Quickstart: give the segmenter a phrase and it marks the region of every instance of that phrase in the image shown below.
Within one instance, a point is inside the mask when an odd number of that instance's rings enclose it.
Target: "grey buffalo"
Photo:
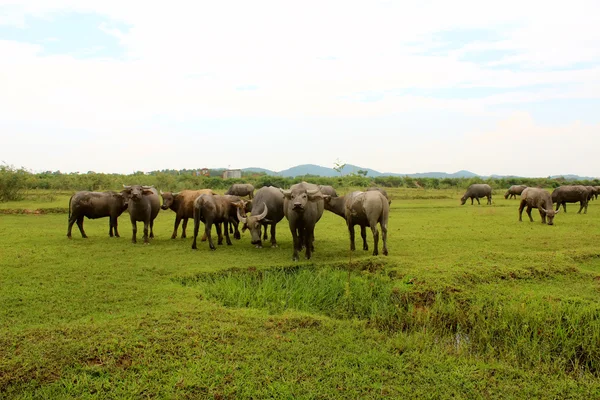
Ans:
[[[338,196],[335,190],[332,186],[328,185],[319,185],[319,189],[323,195],[327,195],[332,197],[336,197]]]
[[[531,214],[532,208],[537,208],[542,219],[542,223],[546,225],[546,219],[548,225],[553,225],[553,221],[556,214],[560,212],[558,209],[556,212],[553,208],[553,204],[551,194],[545,190],[537,188],[526,188],[521,194],[521,200],[519,208],[519,221],[522,222],[522,212],[525,207],[527,207],[526,211],[531,222],[534,222]]]
[[[363,240],[363,250],[368,250],[368,245],[366,239],[366,226],[370,227],[373,235],[374,245],[373,255],[378,255],[378,249],[379,235],[377,224],[381,226],[383,246],[382,251],[383,255],[388,255],[387,242],[387,229],[389,213],[389,205],[388,201],[382,193],[378,191],[368,191],[364,192],[356,191],[336,198],[325,196],[325,208],[345,219],[350,235],[350,250],[355,251],[355,235],[354,226],[358,224],[361,228],[361,236]]]
[[[143,239],[145,244],[149,244],[149,238],[154,238],[153,229],[154,221],[160,210],[160,198],[158,192],[154,187],[137,185],[125,186],[122,192],[128,199],[128,211],[130,215],[130,219],[132,226],[132,243],[136,243],[137,225],[137,221],[144,222]]]
[[[177,231],[180,223],[183,219],[181,238],[186,238],[186,230],[188,219],[193,218],[194,204],[195,199],[202,194],[217,194],[209,189],[202,189],[200,190],[185,190],[176,193],[166,192],[167,193],[160,192],[163,202],[161,209],[166,210],[170,209],[175,212],[175,219],[174,228],[171,239],[175,239],[177,236]]]
[[[208,239],[210,249],[215,250],[216,248],[212,240],[211,231],[213,223],[216,228],[218,239],[218,244],[222,245],[222,233],[221,224],[223,224],[227,245],[232,245],[229,235],[228,225],[234,221],[238,222],[236,208],[243,208],[244,204],[238,196],[201,194],[194,202],[194,233],[192,249],[197,249],[197,238],[201,220],[205,225],[205,234]]]
[[[378,187],[371,187],[366,190],[368,191],[378,191],[388,200],[388,204],[391,204],[391,200],[390,200],[387,192],[385,189]]]
[[[466,192],[461,199],[461,205],[465,204],[467,199],[469,198],[471,199],[471,203],[473,206],[473,200],[476,199],[480,205],[479,199],[486,197],[487,199],[487,205],[492,204],[492,188],[487,184],[473,184],[468,187]]]
[[[596,193],[596,188],[593,186],[584,186],[587,190],[588,192],[588,196],[587,200],[588,202],[594,199],[594,197]]]
[[[581,185],[570,185],[566,186],[561,186],[555,189],[552,193],[552,199],[553,203],[557,203],[556,211],[560,209],[561,204],[565,213],[567,212],[566,207],[566,203],[573,203],[580,202],[580,208],[578,212],[579,214],[585,208],[584,214],[588,213],[587,212],[588,204],[588,192],[587,188]]]
[[[249,199],[253,199],[254,195],[254,191],[255,189],[253,185],[249,184],[233,184],[227,191],[224,195],[233,195],[242,197],[248,195]]]
[[[268,240],[267,228],[270,224],[271,243],[273,247],[277,247],[276,234],[276,225],[284,218],[284,197],[279,189],[271,186],[260,188],[255,195],[253,201],[252,216],[242,216],[238,208],[237,212],[239,221],[243,224],[242,231],[249,230],[251,234],[251,243],[258,248],[262,247],[261,234],[261,228],[265,230],[263,240]]]
[[[305,255],[305,259],[310,259],[314,248],[314,232],[315,226],[322,216],[324,208],[324,203],[323,196],[317,185],[311,184],[306,182],[302,182],[291,186],[290,190],[284,190],[280,189],[284,196],[284,214],[288,220],[294,243],[293,260],[297,262],[299,253],[304,245],[306,250]]]
[[[507,191],[504,196],[505,199],[514,198],[518,197],[516,196],[522,194],[523,190],[527,188],[527,186],[523,185],[512,185]]]
[[[93,219],[109,217],[109,236],[113,238],[113,229],[114,231],[114,236],[119,237],[118,228],[118,218],[127,208],[127,198],[121,193],[111,192],[97,192],[81,191],[74,194],[69,201],[69,207],[68,228],[67,237],[72,238],[72,225],[76,222],[81,234],[83,238],[87,238],[83,225],[84,218]]]

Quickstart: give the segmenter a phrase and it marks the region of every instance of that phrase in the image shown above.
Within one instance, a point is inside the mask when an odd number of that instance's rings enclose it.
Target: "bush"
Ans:
[[[26,187],[26,181],[29,174],[27,171],[22,168],[17,170],[14,166],[2,165],[0,168],[0,202],[4,202],[22,199],[21,193]]]

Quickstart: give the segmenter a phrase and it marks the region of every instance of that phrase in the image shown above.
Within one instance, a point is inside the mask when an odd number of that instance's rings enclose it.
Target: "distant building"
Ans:
[[[210,172],[208,168],[203,168],[200,170],[200,174],[203,176],[210,177]]]
[[[241,169],[235,169],[231,170],[225,170],[223,173],[222,178],[225,179],[236,178],[240,178],[242,177],[242,173]]]

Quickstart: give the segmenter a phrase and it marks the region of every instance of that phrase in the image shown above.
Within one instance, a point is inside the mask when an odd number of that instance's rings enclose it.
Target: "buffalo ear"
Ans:
[[[308,199],[312,201],[316,200],[320,200],[324,199],[325,195],[324,195],[320,192],[316,192],[318,193],[310,194],[309,192],[308,197]]]
[[[286,190],[280,189],[281,192],[285,198],[290,199],[291,199],[291,192],[290,190]]]
[[[148,189],[144,189],[143,192],[144,195],[151,195],[155,193],[152,190]]]
[[[329,202],[331,200],[331,196],[329,195],[323,195],[323,198],[325,202]]]

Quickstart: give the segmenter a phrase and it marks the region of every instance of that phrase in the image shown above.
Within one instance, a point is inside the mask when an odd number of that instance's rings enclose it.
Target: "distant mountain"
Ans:
[[[394,176],[398,177],[425,178],[436,178],[440,179],[449,178],[470,178],[479,177],[485,179],[490,178],[519,178],[518,176],[508,175],[498,175],[484,176],[465,170],[461,170],[453,173],[439,172],[409,173],[409,174],[385,172],[384,173],[368,168],[347,164],[342,171],[342,175],[357,174],[359,170],[367,171],[367,177]],[[269,175],[288,177],[293,177],[309,175],[325,177],[336,177],[341,175],[335,169],[312,164],[302,164],[278,172],[258,167],[244,168],[243,171],[248,172],[265,173]],[[576,175],[556,175],[549,177],[554,179],[562,177],[568,180],[591,180],[596,179],[591,177],[583,177]]]

